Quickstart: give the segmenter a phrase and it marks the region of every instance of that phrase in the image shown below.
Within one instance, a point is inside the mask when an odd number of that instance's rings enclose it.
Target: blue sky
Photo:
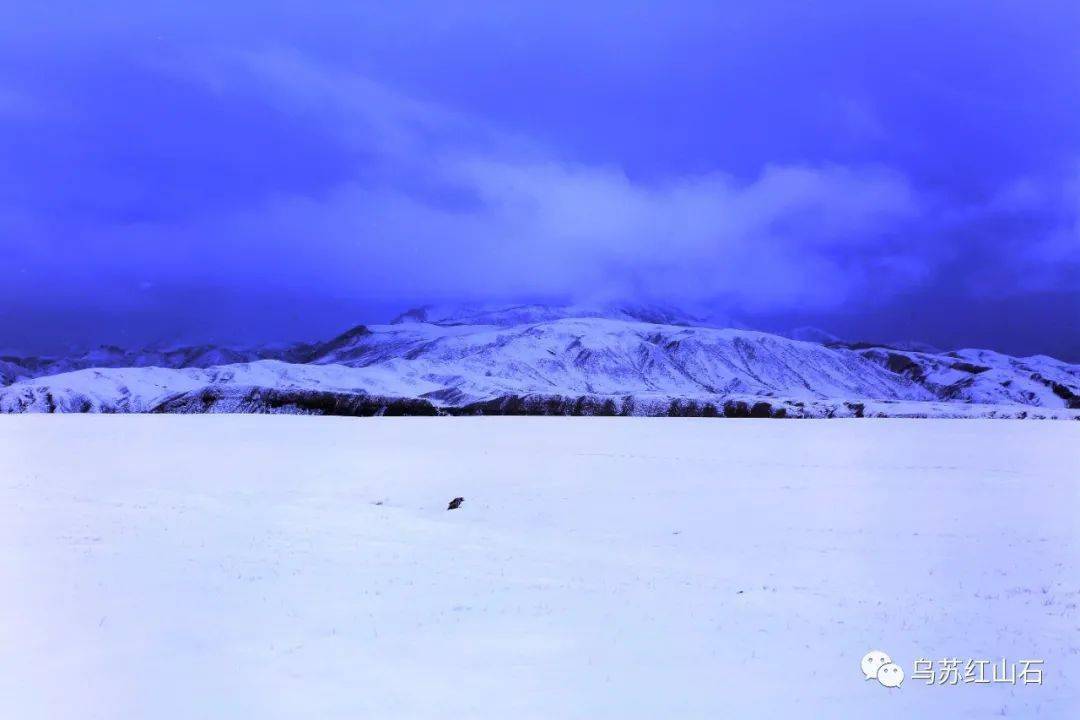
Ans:
[[[0,346],[39,352],[97,342],[215,341],[242,342],[319,337],[423,302],[618,299],[706,307],[766,330],[813,324],[854,339],[918,338],[943,346],[979,346],[1080,359],[1080,7],[1073,2],[902,2],[424,3],[288,2],[150,3],[146,2],[0,4],[0,241],[5,281],[0,288]]]

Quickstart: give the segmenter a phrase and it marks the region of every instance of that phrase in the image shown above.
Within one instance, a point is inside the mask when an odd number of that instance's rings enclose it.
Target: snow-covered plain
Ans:
[[[280,416],[19,416],[0,416],[0,712],[10,718],[889,718],[1080,718],[1080,424],[966,420],[728,420],[672,418],[319,418]],[[929,686],[911,679],[912,661],[918,658],[1045,659],[1044,686]],[[902,688],[890,690],[862,679],[858,661],[869,649],[885,649],[909,674]],[[462,509],[447,513],[446,502],[457,494],[467,498]]]

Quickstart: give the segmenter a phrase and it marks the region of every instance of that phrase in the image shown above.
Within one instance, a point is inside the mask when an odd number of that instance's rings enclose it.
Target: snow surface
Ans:
[[[52,416],[0,416],[0,708],[10,718],[734,718],[1075,718],[1080,716],[1080,424],[937,420],[725,421],[676,418],[305,418],[282,416]],[[910,678],[911,662],[919,657],[1046,659],[1044,686],[927,686]],[[910,676],[894,691],[863,680],[858,662],[868,649],[886,649]],[[446,502],[461,494],[462,509],[447,513]]]

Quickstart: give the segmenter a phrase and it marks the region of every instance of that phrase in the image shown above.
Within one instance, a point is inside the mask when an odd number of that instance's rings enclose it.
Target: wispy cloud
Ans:
[[[895,291],[918,281],[927,271],[925,249],[904,232],[924,211],[919,197],[900,173],[877,166],[768,166],[754,180],[742,181],[722,173],[686,175],[655,182],[635,181],[619,168],[568,162],[540,144],[508,134],[458,111],[397,93],[366,77],[322,68],[293,53],[261,53],[228,57],[224,66],[199,68],[199,75],[224,92],[237,73],[257,73],[273,103],[287,103],[288,112],[317,114],[333,124],[345,144],[363,147],[370,162],[394,168],[399,174],[373,182],[369,168],[358,169],[356,178],[319,197],[278,197],[218,220],[220,227],[204,229],[207,236],[225,235],[238,256],[276,257],[281,266],[303,267],[346,292],[353,286],[382,296],[429,297],[612,294],[624,293],[695,302],[722,301],[750,308],[803,306],[832,307],[864,292],[886,272]]]

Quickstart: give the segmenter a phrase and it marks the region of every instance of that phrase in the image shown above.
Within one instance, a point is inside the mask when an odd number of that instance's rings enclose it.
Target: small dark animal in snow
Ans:
[[[456,509],[460,507],[464,501],[464,497],[456,497],[449,502],[448,510]]]

